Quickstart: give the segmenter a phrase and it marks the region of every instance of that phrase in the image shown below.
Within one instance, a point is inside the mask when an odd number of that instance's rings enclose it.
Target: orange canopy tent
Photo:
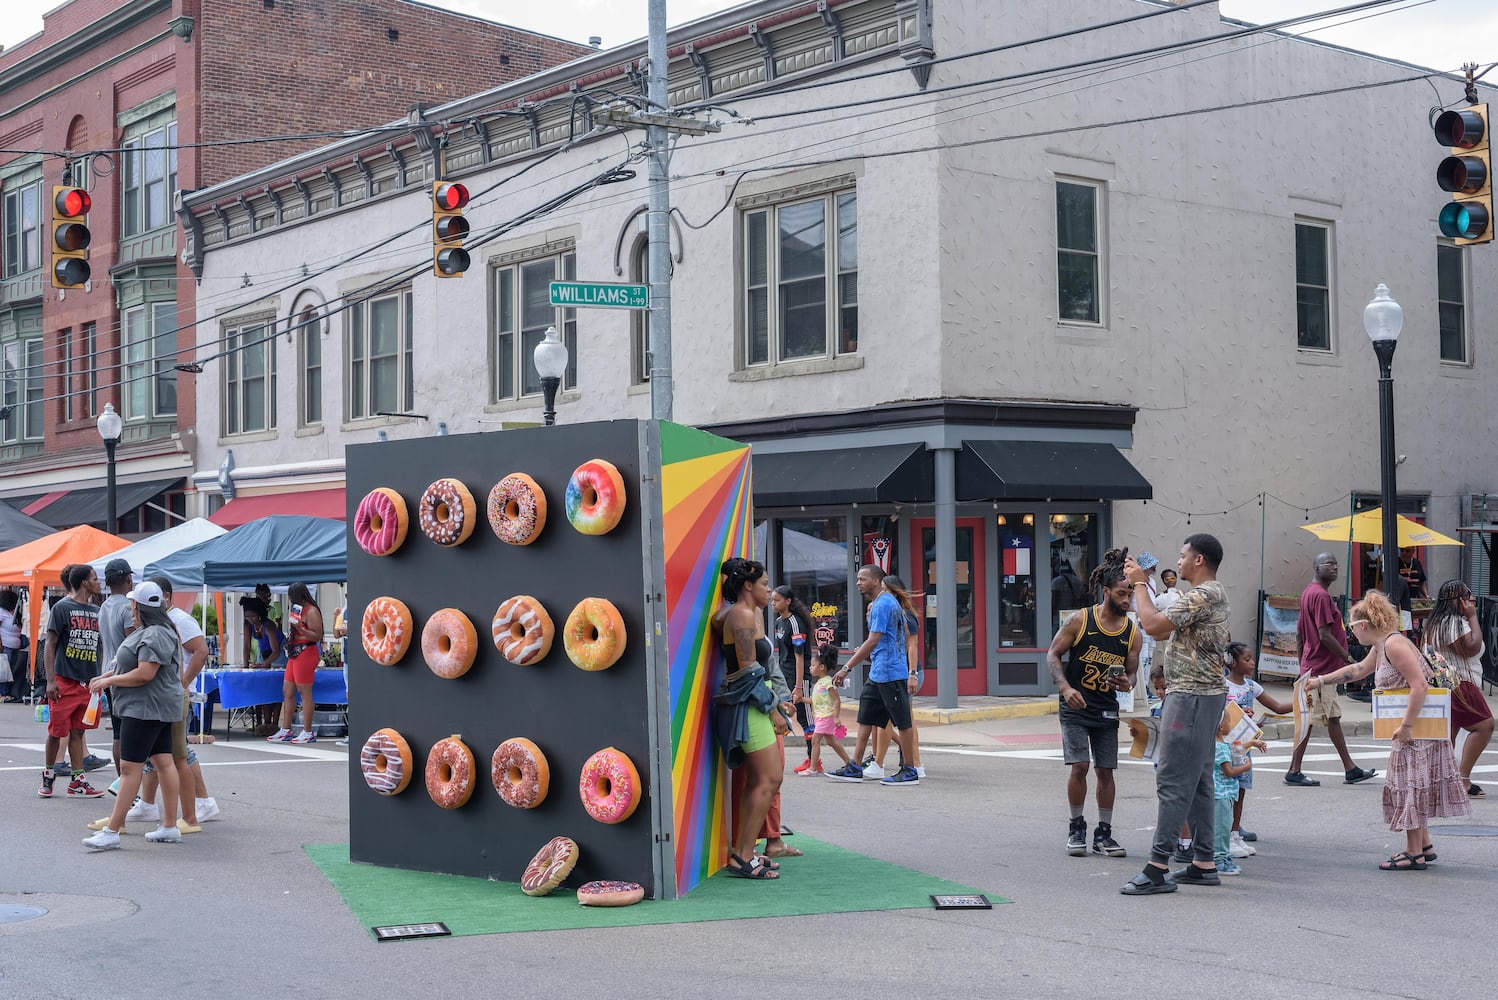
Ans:
[[[25,585],[28,589],[28,625],[26,633],[32,640],[32,677],[35,677],[35,663],[40,654],[40,619],[44,589],[49,586],[60,586],[62,569],[70,564],[89,563],[130,544],[127,540],[85,525],[47,535],[28,543],[0,553],[0,585]]]

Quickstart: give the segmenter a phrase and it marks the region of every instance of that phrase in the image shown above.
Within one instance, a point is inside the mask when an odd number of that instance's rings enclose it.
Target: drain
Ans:
[[[38,918],[48,913],[46,908],[34,906],[0,904],[0,924],[18,923]]]
[[[1498,826],[1476,825],[1442,825],[1429,827],[1433,832],[1437,831],[1442,835],[1450,835],[1464,837],[1498,837]]]

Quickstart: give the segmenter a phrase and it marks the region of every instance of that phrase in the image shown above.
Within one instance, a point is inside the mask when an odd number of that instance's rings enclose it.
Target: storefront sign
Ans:
[[[1257,669],[1262,673],[1295,677],[1300,674],[1298,628],[1299,606],[1298,597],[1286,595],[1268,595],[1263,601],[1261,638]]]
[[[811,613],[814,619],[836,619],[840,613],[839,607],[835,605],[819,602],[814,602],[811,608]]]

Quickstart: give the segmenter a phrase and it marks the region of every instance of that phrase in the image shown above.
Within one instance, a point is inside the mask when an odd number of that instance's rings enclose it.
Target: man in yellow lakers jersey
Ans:
[[[1117,692],[1131,690],[1136,679],[1142,643],[1141,633],[1128,615],[1131,599],[1130,586],[1123,572],[1128,549],[1111,549],[1089,580],[1092,593],[1102,592],[1102,601],[1072,613],[1054,638],[1047,653],[1047,665],[1060,693],[1059,717],[1063,746],[1063,760],[1070,770],[1066,788],[1071,819],[1066,851],[1074,857],[1087,854],[1087,825],[1084,812],[1089,764],[1096,772],[1099,821],[1093,833],[1091,852],[1112,857],[1124,857],[1127,851],[1113,839],[1111,823],[1115,796],[1114,772],[1117,768],[1119,717]]]

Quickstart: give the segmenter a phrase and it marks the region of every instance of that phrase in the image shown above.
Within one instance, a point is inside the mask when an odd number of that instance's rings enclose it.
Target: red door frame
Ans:
[[[974,668],[958,670],[958,695],[983,695],[987,693],[988,666],[987,661],[986,528],[989,521],[981,517],[957,517],[955,527],[973,529],[972,563],[970,567],[970,581],[973,591],[970,613],[973,632]],[[912,518],[909,523],[911,532],[909,542],[910,563],[914,570],[909,581],[923,596],[929,585],[924,551],[921,545],[921,531],[926,528],[935,529],[935,518]],[[917,693],[928,696],[938,694],[937,664],[927,662],[924,684]],[[920,642],[922,651],[927,648],[926,637],[927,619],[924,612],[925,597],[913,597],[920,623]],[[942,601],[938,595],[938,615],[950,612],[951,604]]]

